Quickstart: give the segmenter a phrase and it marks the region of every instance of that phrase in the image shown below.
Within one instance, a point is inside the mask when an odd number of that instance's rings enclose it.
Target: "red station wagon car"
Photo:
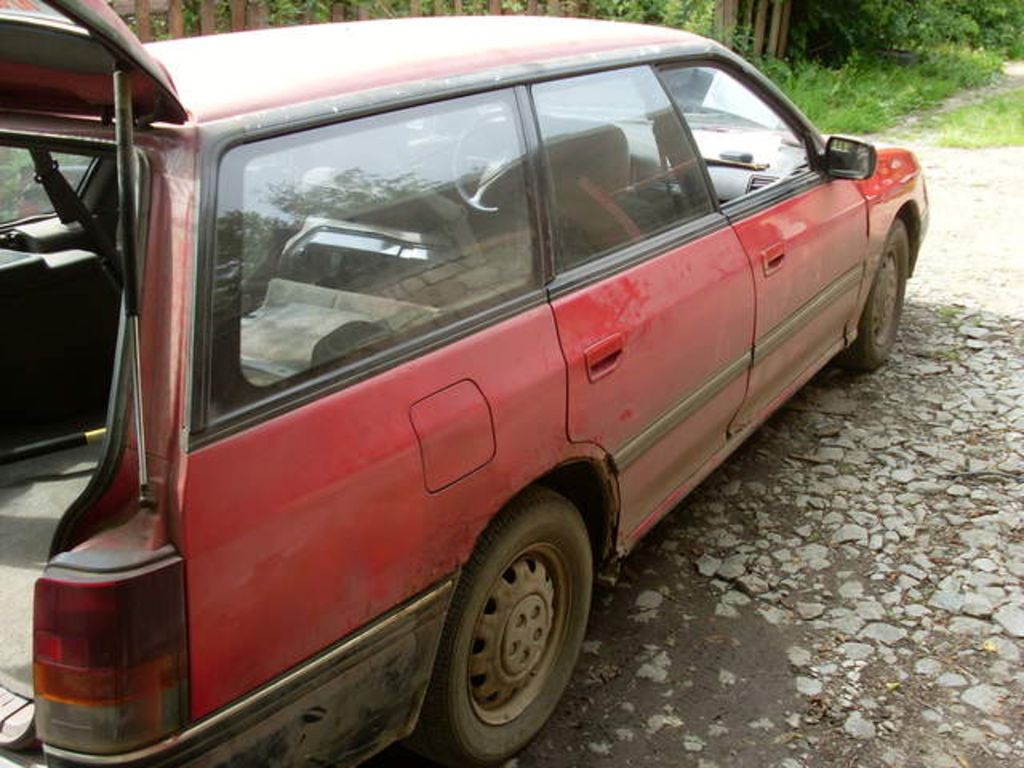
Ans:
[[[569,681],[585,631],[593,581],[610,578],[637,540],[820,368],[834,358],[858,370],[879,367],[889,354],[928,214],[922,174],[912,154],[822,135],[759,73],[719,45],[683,32],[642,26],[549,18],[434,18],[282,29],[141,45],[102,0],[0,0],[0,311],[2,315],[0,496],[0,765],[165,767],[351,765],[398,739],[447,766],[497,766],[540,731]]]

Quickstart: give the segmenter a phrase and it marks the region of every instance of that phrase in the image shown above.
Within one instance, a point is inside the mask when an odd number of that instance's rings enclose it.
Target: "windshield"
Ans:
[[[690,122],[695,128],[711,128],[767,130],[772,131],[789,131],[788,127],[779,118],[762,100],[756,97],[743,85],[725,72],[707,67],[692,67],[673,71],[670,89]]]
[[[35,181],[35,170],[29,149],[0,146],[0,224],[52,213],[53,208],[42,185]],[[78,189],[93,159],[88,156],[54,152],[53,158],[73,189]]]

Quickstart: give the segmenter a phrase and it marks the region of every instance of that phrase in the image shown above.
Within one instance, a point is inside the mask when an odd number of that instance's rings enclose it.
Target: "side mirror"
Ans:
[[[875,172],[877,161],[876,149],[871,144],[854,139],[837,136],[833,136],[828,139],[825,152],[825,167],[828,174],[834,178],[859,180],[871,177]]]

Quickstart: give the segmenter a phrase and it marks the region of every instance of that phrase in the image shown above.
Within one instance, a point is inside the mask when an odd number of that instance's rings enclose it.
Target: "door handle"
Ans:
[[[584,358],[588,379],[594,382],[608,375],[618,367],[624,351],[624,338],[622,333],[616,333],[589,346],[584,352]]]
[[[762,252],[762,263],[765,276],[771,275],[782,267],[785,259],[785,244],[781,242],[771,245]]]

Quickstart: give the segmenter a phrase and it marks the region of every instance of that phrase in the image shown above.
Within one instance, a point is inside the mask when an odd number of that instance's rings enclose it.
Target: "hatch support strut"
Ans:
[[[119,219],[118,240],[123,280],[123,301],[127,327],[133,396],[133,421],[138,457],[138,475],[140,506],[151,506],[153,502],[150,492],[145,435],[140,351],[138,277],[136,248],[135,173],[133,139],[134,122],[130,73],[119,66],[113,73],[114,91],[115,133],[118,179]]]

